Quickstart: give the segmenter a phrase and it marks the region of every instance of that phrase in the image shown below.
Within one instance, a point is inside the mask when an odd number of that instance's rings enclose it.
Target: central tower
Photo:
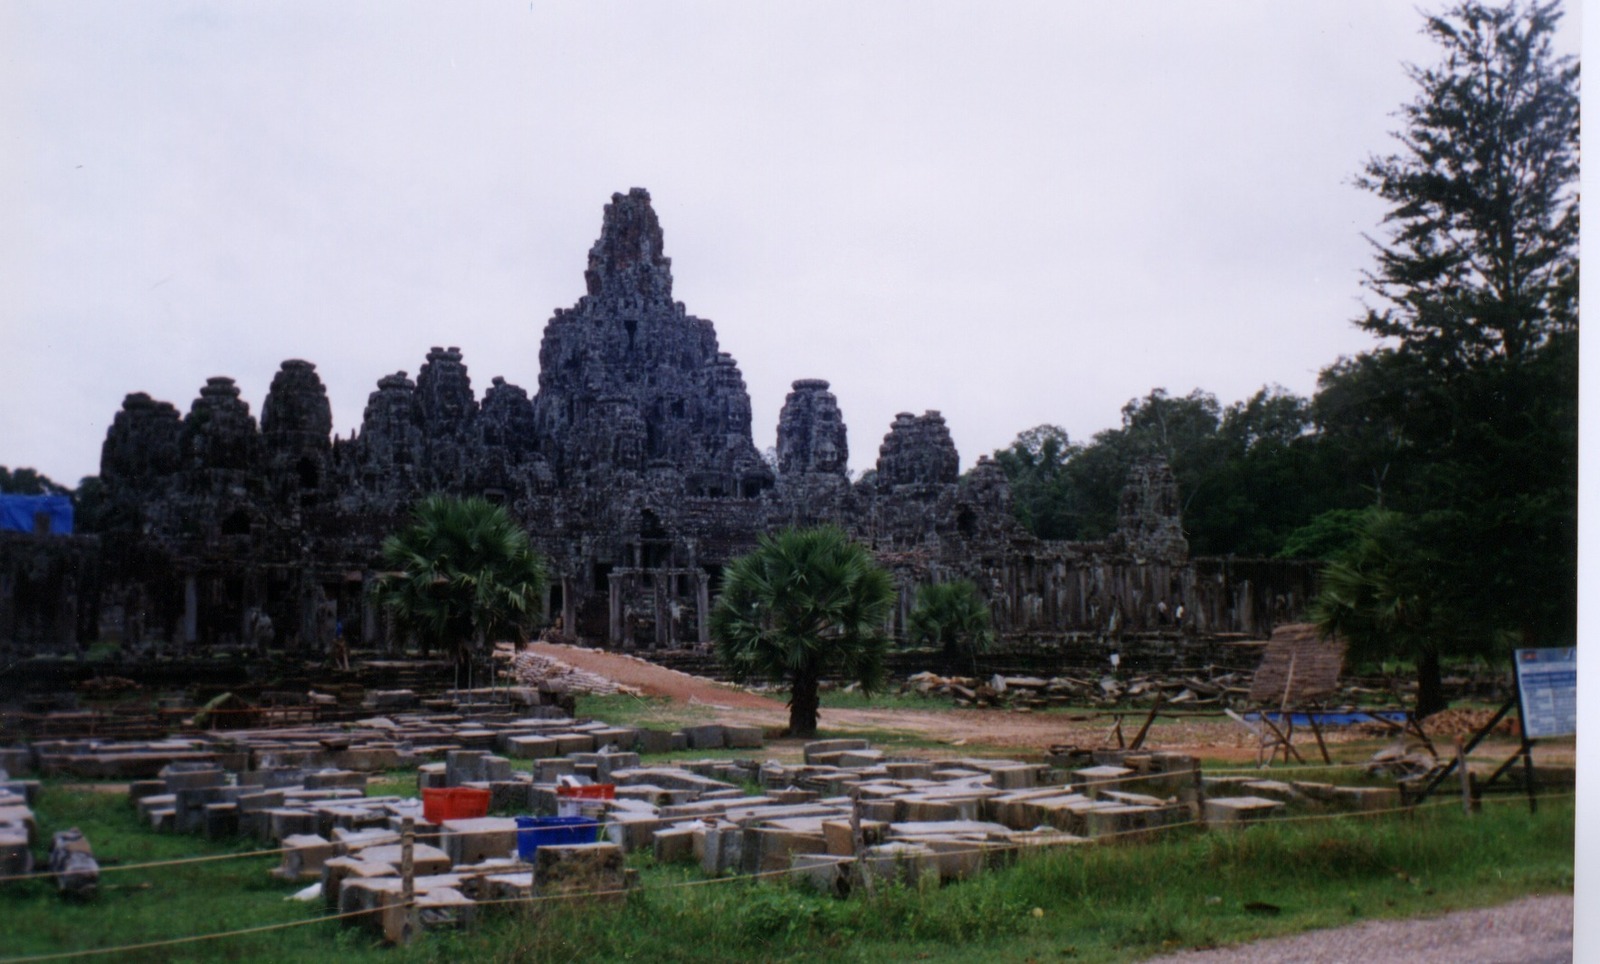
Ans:
[[[564,481],[577,481],[596,474],[667,472],[680,474],[685,493],[692,497],[752,498],[773,485],[773,474],[757,453],[751,434],[751,402],[736,361],[720,350],[712,322],[686,314],[683,304],[673,301],[670,261],[664,254],[663,234],[647,190],[638,188],[614,196],[605,208],[600,237],[590,250],[585,277],[587,293],[571,309],[557,310],[545,328],[540,351],[539,389],[534,404],[539,436],[550,440],[556,471]]]

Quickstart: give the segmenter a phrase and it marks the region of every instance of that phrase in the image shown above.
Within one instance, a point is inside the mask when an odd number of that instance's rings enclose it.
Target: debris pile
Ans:
[[[525,650],[512,657],[512,675],[519,685],[560,693],[606,695],[619,694],[642,695],[642,690],[621,684],[602,675],[579,669],[557,659]]]
[[[994,675],[986,679],[942,676],[929,672],[916,673],[903,683],[900,692],[952,698],[958,707],[1002,707],[1034,709],[1062,706],[1107,708],[1130,705],[1150,705],[1159,698],[1166,705],[1216,709],[1248,702],[1248,674],[1211,667],[1176,675],[1101,676],[1097,678],[1055,676],[1050,678]]]

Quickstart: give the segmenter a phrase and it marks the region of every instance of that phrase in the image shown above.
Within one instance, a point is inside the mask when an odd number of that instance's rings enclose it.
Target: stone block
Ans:
[[[1370,811],[1397,808],[1401,806],[1400,791],[1395,787],[1335,787],[1329,802],[1340,808],[1356,811]]]
[[[1204,819],[1207,826],[1213,828],[1233,827],[1260,820],[1269,819],[1283,811],[1285,806],[1281,801],[1252,796],[1208,798],[1204,804]]]
[[[876,883],[899,883],[912,888],[920,889],[938,885],[939,880],[939,866],[933,850],[920,844],[900,842],[890,842],[867,849],[858,860],[861,877]]]
[[[527,780],[503,780],[490,783],[491,798],[490,807],[494,812],[521,814],[530,812],[533,805],[533,784]]]
[[[492,857],[505,857],[516,852],[516,822],[511,818],[486,817],[482,818],[443,821],[440,830],[440,845],[454,865],[477,863]]]
[[[730,748],[761,748],[764,744],[764,733],[760,726],[724,724],[724,735],[725,745]]]
[[[319,827],[317,814],[313,810],[283,807],[271,809],[265,812],[267,816],[268,838],[273,841],[281,841],[291,836],[300,835],[315,835]]]
[[[827,853],[836,856],[854,856],[853,832],[850,819],[824,820],[821,825]],[[889,824],[883,821],[863,819],[860,823],[864,846],[874,846],[885,841]]]
[[[509,736],[505,742],[504,751],[508,757],[515,759],[530,759],[537,760],[558,756],[558,742],[553,738],[546,735],[531,735]]]
[[[883,763],[884,753],[880,750],[868,748],[862,749],[841,751],[836,760],[833,761],[835,765],[846,768],[864,768],[877,766]]]
[[[338,770],[328,769],[305,774],[303,785],[307,789],[352,788],[365,790],[367,783],[367,777],[365,773],[347,770]]]
[[[322,895],[326,909],[331,913],[339,913],[344,903],[343,889],[346,882],[353,879],[376,879],[395,876],[397,868],[375,861],[346,856],[330,858],[324,861],[322,875]]]
[[[794,877],[813,889],[832,896],[843,896],[848,893],[854,862],[854,857],[825,854],[796,853],[792,857],[791,869]]]
[[[136,803],[143,798],[151,796],[162,795],[166,793],[166,785],[164,780],[152,779],[130,782],[129,795],[130,802]]]
[[[24,804],[0,807],[0,827],[10,826],[20,828],[25,834],[29,847],[37,846],[39,842],[39,832],[36,818],[32,810]]]
[[[277,877],[289,881],[321,879],[325,862],[335,856],[334,843],[318,835],[292,835],[281,841],[284,848],[279,867],[272,872]]]
[[[637,731],[636,745],[637,751],[643,754],[655,754],[668,753],[675,749],[686,749],[686,739],[684,746],[674,747],[674,733],[666,731],[642,728]]]
[[[922,761],[891,761],[884,764],[890,778],[897,780],[919,779],[924,780],[930,779],[934,771],[933,764]]]
[[[654,857],[658,863],[671,863],[688,862],[694,858],[694,826],[675,825],[654,831],[652,842]]]
[[[256,812],[282,807],[285,802],[285,795],[282,789],[273,789],[254,792],[242,792],[234,799],[241,813]]]
[[[574,760],[563,758],[536,760],[533,773],[535,783],[555,783],[561,775],[575,775],[576,771]]]
[[[204,805],[201,827],[203,835],[207,840],[225,840],[238,836],[240,829],[239,813],[237,804],[230,802],[220,802]]]
[[[589,844],[541,846],[537,851],[534,869],[534,884],[536,892],[540,897],[571,895],[584,895],[587,899],[603,901],[621,901],[627,884],[622,850],[610,842]]]
[[[161,772],[169,793],[192,789],[219,787],[226,783],[226,774],[219,768],[209,767],[205,769],[184,769],[178,770],[168,767]]]
[[[805,763],[809,765],[824,762],[816,759],[819,754],[825,754],[868,749],[868,741],[861,739],[831,739],[814,741],[805,744],[803,748],[803,758]]]
[[[446,787],[458,787],[470,782],[479,782],[485,779],[485,771],[484,760],[489,754],[481,750],[464,749],[447,752],[446,757]]]
[[[1104,790],[1111,789],[1125,789],[1131,778],[1136,776],[1135,770],[1126,767],[1107,765],[1100,765],[1074,770],[1074,784],[1091,795],[1095,795]]]
[[[743,872],[752,874],[785,871],[791,866],[790,855],[796,853],[822,854],[829,850],[821,833],[806,833],[783,828],[758,826],[745,828],[741,848],[740,866]]]
[[[725,728],[719,724],[708,724],[682,728],[680,732],[684,733],[689,749],[719,749],[726,746],[726,739]]]
[[[33,752],[27,747],[0,747],[0,769],[9,774],[18,775],[32,772],[34,768]]]
[[[20,824],[0,824],[0,876],[15,876],[33,873],[34,861],[28,828]]]
[[[572,753],[589,752],[595,750],[595,742],[592,733],[586,733],[567,732],[554,735],[557,744],[557,751],[560,756],[565,756]]]
[[[742,851],[743,835],[742,828],[729,824],[698,827],[694,832],[694,849],[700,856],[702,870],[708,875],[717,876],[730,871],[737,871],[742,865]]]
[[[625,753],[633,752],[638,740],[638,730],[628,727],[608,727],[591,731],[591,736],[596,740],[596,746],[602,749],[610,748],[615,752]]]
[[[661,818],[653,812],[624,812],[614,811],[608,814],[602,832],[603,837],[622,847],[624,851],[630,853],[634,851],[653,847],[653,840],[657,832],[672,825],[672,821]]]
[[[1038,767],[1028,764],[1012,764],[996,767],[989,773],[989,782],[997,789],[1008,790],[1027,789],[1036,786],[1038,781]]]
[[[933,862],[941,881],[964,880],[976,876],[995,863],[995,856],[1008,847],[1005,843],[955,836],[920,836],[914,842],[928,848],[933,853]]]
[[[450,873],[452,867],[451,859],[444,850],[427,844],[413,842],[413,876],[430,876]],[[364,848],[360,852],[360,859],[388,865],[398,869],[403,866],[403,845],[399,843],[385,843]]]

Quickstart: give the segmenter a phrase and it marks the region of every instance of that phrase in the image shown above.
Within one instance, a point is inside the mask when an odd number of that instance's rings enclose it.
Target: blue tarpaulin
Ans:
[[[1380,719],[1403,724],[1406,718],[1405,711],[1358,711],[1352,712],[1321,711],[1310,714],[1301,712],[1288,714],[1294,726],[1309,726],[1311,717],[1315,716],[1317,723],[1322,726],[1346,726],[1374,722]],[[1282,713],[1268,712],[1267,718],[1276,723],[1282,723]],[[1253,722],[1261,717],[1260,713],[1253,712],[1244,714],[1244,718]]]
[[[39,531],[39,520],[41,516],[48,522],[48,532],[52,534],[69,535],[73,532],[73,506],[70,497],[62,495],[16,495],[0,493],[0,531],[12,531],[30,533]]]

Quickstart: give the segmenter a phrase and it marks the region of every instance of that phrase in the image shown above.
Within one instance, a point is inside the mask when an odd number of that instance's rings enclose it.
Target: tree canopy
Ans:
[[[376,580],[373,593],[391,612],[400,628],[415,635],[426,649],[435,645],[450,649],[470,677],[471,661],[491,642],[508,638],[522,642],[539,618],[546,578],[544,563],[526,533],[504,509],[481,498],[458,498],[436,495],[419,502],[410,525],[386,539],[381,550],[389,569]]]
[[[951,670],[961,660],[971,660],[974,656],[987,650],[994,640],[989,609],[974,583],[966,580],[921,586],[909,619],[909,631],[913,641],[938,646]]]
[[[1203,390],[1176,397],[1159,388],[1123,407],[1121,427],[1097,433],[1088,445],[1069,445],[1062,430],[1031,429],[995,458],[1013,482],[1017,516],[1042,538],[1099,539],[1115,525],[1116,494],[1134,457],[1154,452],[1167,457],[1178,483],[1186,533],[1193,553],[1314,558],[1331,562],[1320,612],[1328,623],[1371,638],[1356,654],[1376,654],[1387,644],[1436,675],[1439,657],[1575,642],[1578,400],[1579,65],[1551,47],[1560,11],[1555,3],[1466,1],[1424,19],[1423,31],[1435,42],[1436,62],[1408,67],[1416,97],[1399,109],[1394,151],[1367,159],[1354,183],[1389,203],[1363,284],[1373,303],[1354,322],[1377,338],[1373,349],[1324,368],[1311,400],[1270,387],[1225,408]]]
[[[819,527],[762,535],[755,551],[736,559],[725,569],[722,589],[712,613],[711,628],[722,660],[736,679],[763,678],[790,683],[790,735],[808,737],[816,734],[821,679],[832,673],[854,680],[870,693],[882,684],[888,638],[883,629],[896,597],[892,580],[865,549],[835,527]]]
[[[1418,94],[1400,109],[1399,150],[1369,159],[1356,183],[1390,203],[1387,238],[1373,241],[1377,262],[1364,283],[1381,301],[1360,322],[1368,331],[1393,339],[1435,371],[1458,370],[1502,358],[1514,361],[1545,344],[1553,333],[1576,330],[1578,287],[1579,66],[1574,58],[1554,55],[1551,41],[1561,14],[1556,2],[1489,4],[1468,0],[1444,13],[1426,17],[1424,30],[1440,50],[1437,64],[1407,68]]]

